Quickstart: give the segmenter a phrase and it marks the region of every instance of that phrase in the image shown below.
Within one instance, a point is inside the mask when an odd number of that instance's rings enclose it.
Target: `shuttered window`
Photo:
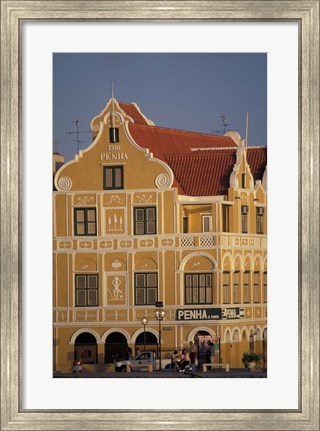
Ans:
[[[98,275],[94,274],[77,274],[75,277],[75,306],[85,307],[88,306],[98,306]]]
[[[245,271],[243,275],[243,302],[245,303],[249,303],[250,301],[250,273],[249,271]]]
[[[233,275],[233,301],[236,305],[236,303],[240,303],[241,299],[240,300],[241,295],[240,286],[240,271],[235,271]]]
[[[242,205],[241,208],[241,232],[244,233],[248,233],[248,213],[249,209],[247,205]]]
[[[124,177],[123,166],[106,166],[104,167],[103,168],[103,172],[104,190],[124,189]]]
[[[263,234],[264,232],[263,228],[264,222],[264,208],[261,207],[257,207],[256,210],[256,233],[259,234]]]
[[[185,304],[212,304],[212,274],[208,273],[191,273],[189,274],[185,274]]]
[[[155,305],[158,295],[158,278],[157,273],[135,273],[135,305]]]
[[[76,236],[96,236],[96,208],[74,208],[74,228]]]
[[[254,272],[253,275],[253,302],[255,303],[259,303],[260,301],[260,273],[258,272]]]
[[[230,272],[226,271],[224,271],[223,274],[222,294],[222,299],[224,304],[226,304],[230,303]]]
[[[266,302],[267,302],[267,272],[264,272],[263,275],[263,301]]]
[[[134,210],[134,235],[151,235],[156,234],[156,207],[135,207]]]

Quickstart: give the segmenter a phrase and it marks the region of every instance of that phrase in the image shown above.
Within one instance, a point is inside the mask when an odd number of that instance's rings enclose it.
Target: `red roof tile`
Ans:
[[[166,161],[171,168],[185,195],[192,196],[203,196],[226,195],[229,185],[229,181],[232,170],[236,160],[236,152],[233,148],[229,150],[205,151],[196,152],[189,154],[166,155]]]
[[[230,137],[211,135],[205,134],[153,126],[145,126],[129,123],[129,130],[135,142],[140,146],[144,148],[148,148],[155,156],[164,160],[164,154],[180,154],[191,153],[193,148],[235,148],[236,146],[232,139]]]
[[[145,119],[141,114],[134,104],[130,104],[122,102],[119,102],[119,105],[122,110],[129,116],[132,118],[135,124],[146,125],[148,125]]]
[[[247,152],[247,160],[251,170],[251,172],[253,176],[255,181],[259,180],[263,180],[262,179],[267,163],[267,148],[265,147],[248,147]]]
[[[133,119],[135,123],[129,123],[129,130],[134,141],[141,147],[149,150],[156,157],[166,162],[174,172],[174,180],[173,187],[177,187],[179,194],[184,194],[190,196],[204,196],[227,195],[230,178],[236,159],[236,152],[237,148],[234,142],[230,137],[191,132],[149,125],[134,104],[119,102],[120,107]],[[267,152],[266,147],[248,147],[247,158],[254,180],[261,180],[267,163]]]

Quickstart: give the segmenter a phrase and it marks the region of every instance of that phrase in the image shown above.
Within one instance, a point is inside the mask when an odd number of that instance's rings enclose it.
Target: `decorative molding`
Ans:
[[[125,197],[124,195],[120,195],[116,194],[117,195],[111,194],[113,195],[107,195],[111,198],[109,200],[105,202],[106,207],[108,205],[116,204],[121,205],[125,205]],[[124,201],[122,200],[124,197]]]
[[[68,177],[62,177],[58,180],[57,185],[60,191],[69,191],[71,189],[72,185],[72,180]]]
[[[139,201],[141,203],[150,203],[154,201],[153,195],[151,194],[148,195],[148,196],[145,194],[137,194],[136,197],[137,201]]]
[[[117,259],[115,259],[115,261],[110,265],[117,271],[120,267],[121,269],[122,263]]]
[[[170,186],[170,180],[168,175],[164,173],[162,173],[157,176],[155,180],[155,184],[158,188],[162,189],[171,187]]]
[[[77,196],[75,199],[75,204],[82,205],[86,205],[91,203],[95,203],[95,199],[94,196],[90,196],[84,195],[86,196]]]

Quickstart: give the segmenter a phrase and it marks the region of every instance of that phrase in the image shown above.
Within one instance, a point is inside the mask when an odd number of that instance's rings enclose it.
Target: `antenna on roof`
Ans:
[[[79,120],[74,120],[73,123],[74,123],[76,127],[76,131],[70,131],[66,130],[66,135],[71,135],[75,134],[76,135],[76,139],[74,140],[77,144],[77,153],[79,153],[80,147],[80,143],[84,143],[87,144],[87,142],[83,141],[80,140],[80,136],[79,135],[83,133],[91,133],[91,131],[79,130]]]
[[[227,132],[226,131],[230,130],[230,127],[228,130],[228,126],[229,126],[232,124],[227,122],[225,114],[222,113],[220,116],[222,128],[224,129],[220,130],[214,129],[213,128],[212,133],[222,133],[223,135]],[[232,129],[233,131],[237,131],[240,129]]]
[[[227,128],[231,123],[227,123],[225,115],[222,113],[220,116],[220,117],[222,121],[223,129],[223,133],[225,133]]]

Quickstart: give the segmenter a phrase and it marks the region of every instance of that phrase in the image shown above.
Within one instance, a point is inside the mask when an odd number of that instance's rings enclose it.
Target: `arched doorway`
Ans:
[[[144,335],[144,331],[138,335],[136,339],[135,346],[135,351],[138,347],[140,351],[140,352],[144,350],[152,350],[157,351],[157,337],[153,334],[150,332],[146,331]]]
[[[109,334],[105,342],[105,363],[113,363],[116,358],[118,360],[123,359],[127,359],[128,349],[128,345],[126,337],[122,333],[118,332],[114,332]]]
[[[81,359],[83,363],[93,364],[97,363],[97,341],[94,335],[87,332],[83,332],[77,336],[74,346],[74,359],[77,360]]]
[[[197,348],[198,364],[199,368],[202,369],[202,364],[204,363],[211,362],[207,360],[207,358],[208,342],[209,341],[216,343],[215,342],[215,337],[209,333],[210,332],[204,330],[200,330],[195,334],[194,339],[193,341]],[[217,347],[215,350],[215,356],[217,356]]]

